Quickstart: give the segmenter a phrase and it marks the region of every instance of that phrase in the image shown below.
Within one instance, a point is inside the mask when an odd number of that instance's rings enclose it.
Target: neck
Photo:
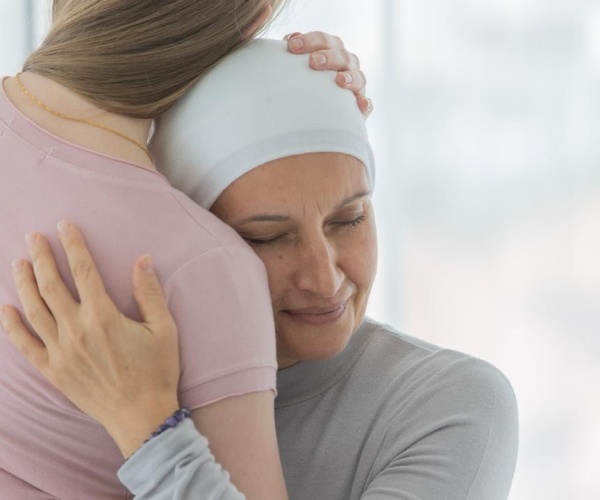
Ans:
[[[103,129],[57,117],[38,105],[22,92],[14,78],[5,79],[5,89],[9,98],[20,111],[35,123],[49,132],[79,146],[154,170],[154,165],[146,153],[133,143]],[[52,80],[30,72],[20,74],[20,79],[27,90],[46,106],[62,114],[79,118],[97,123],[119,132],[142,145],[146,145],[152,120],[148,119],[138,119],[106,111],[87,101],[83,97]]]

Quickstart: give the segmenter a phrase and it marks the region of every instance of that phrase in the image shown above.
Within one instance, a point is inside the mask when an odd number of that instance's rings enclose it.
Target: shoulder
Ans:
[[[367,319],[363,328],[373,336],[366,355],[377,358],[382,368],[393,379],[397,376],[416,387],[426,385],[451,389],[455,392],[465,392],[465,398],[475,394],[470,391],[465,391],[466,387],[492,394],[497,394],[504,398],[514,398],[514,393],[510,383],[503,373],[489,362],[461,352],[441,347],[402,333],[387,325]]]
[[[236,231],[219,219],[212,213],[196,204],[181,192],[169,186],[168,190],[171,201],[170,209],[161,215],[163,220],[159,223],[164,244],[157,254],[157,268],[161,273],[164,285],[168,289],[170,284],[193,279],[196,274],[224,275],[257,276],[261,280],[266,280],[266,273],[263,263]],[[225,278],[220,283],[225,284],[229,281]]]
[[[366,326],[373,332],[373,338],[360,363],[377,373],[379,389],[386,402],[388,423],[393,427],[397,424],[404,428],[411,421],[416,428],[432,430],[446,426],[469,428],[469,435],[485,442],[492,431],[516,438],[518,423],[516,398],[511,383],[501,371],[490,363],[467,354],[437,346],[398,332],[389,326],[369,321]]]
[[[442,472],[456,481],[440,482],[440,491],[446,491],[454,499],[450,491],[460,491],[460,498],[506,498],[516,461],[518,442],[518,419],[516,398],[511,384],[501,371],[488,362],[460,352],[442,348],[400,333],[389,327],[371,322],[370,327],[375,333],[369,347],[382,359],[386,375],[380,382],[383,388],[382,410],[378,418],[382,436],[376,470],[380,471],[395,465],[403,464],[407,456],[421,461],[422,470],[431,469],[432,473]]]
[[[254,254],[237,232],[218,218],[213,213],[198,205],[183,193],[174,188],[169,186],[172,197],[177,206],[175,210],[178,212],[178,218],[179,222],[173,229],[185,237],[189,234],[190,239],[196,238],[208,244],[207,250],[219,246],[239,249]]]

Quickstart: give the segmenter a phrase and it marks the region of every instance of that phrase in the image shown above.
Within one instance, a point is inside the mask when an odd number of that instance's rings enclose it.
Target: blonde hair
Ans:
[[[105,110],[137,118],[153,118],[166,110],[193,85],[196,80],[222,58],[241,45],[247,38],[247,32],[259,19],[265,8],[271,6],[275,14],[286,0],[54,0],[52,8],[53,24],[41,47],[30,55],[22,68],[55,80]]]

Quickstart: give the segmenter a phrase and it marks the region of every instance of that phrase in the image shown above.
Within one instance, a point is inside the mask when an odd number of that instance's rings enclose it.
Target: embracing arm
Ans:
[[[196,500],[202,492],[202,498],[208,500],[244,500],[245,496],[230,482],[229,475],[215,460],[208,446],[208,442],[196,429],[189,418],[176,427],[154,438],[140,448],[118,471],[119,480],[135,495],[136,500]]]
[[[247,485],[241,483],[264,480],[261,496],[254,495],[255,498],[285,498],[285,492],[277,494],[271,490],[273,486],[265,476],[264,466],[270,459],[259,455],[272,454],[271,462],[278,458],[276,447],[269,449],[263,448],[263,443],[269,443],[273,436],[255,435],[248,439],[246,432],[236,430],[235,422],[240,428],[269,429],[265,423],[272,421],[272,414],[262,410],[273,397],[271,393],[260,393],[261,401],[251,394],[206,407],[208,412],[200,412],[196,418],[208,429],[216,429],[209,440],[198,432],[190,420],[185,421],[146,443],[121,467],[118,474],[121,481],[139,500],[182,500],[197,499],[200,492],[204,500],[241,500],[245,498],[236,487],[246,491],[256,487],[252,484]],[[242,466],[245,462],[245,476],[240,474],[234,487],[226,470],[234,468],[239,471]],[[246,450],[233,456],[226,454],[227,447],[236,449],[243,441]],[[217,462],[210,451],[219,452],[218,447],[223,450],[223,459]],[[222,424],[223,418],[230,419],[229,433]],[[227,464],[228,459],[236,463]],[[219,436],[219,431],[223,431],[223,435]]]
[[[58,274],[48,243],[38,234],[31,248],[33,266],[27,261],[18,261],[14,273],[25,315],[40,338],[32,336],[14,307],[2,307],[2,325],[14,343],[33,365],[77,406],[104,426],[126,457],[138,450],[121,469],[120,478],[138,497],[150,500],[195,498],[208,491],[221,492],[213,498],[237,498],[241,496],[228,478],[250,498],[286,498],[274,429],[273,396],[272,392],[259,392],[228,398],[195,410],[192,418],[198,430],[188,422],[143,444],[144,440],[178,407],[177,390],[179,371],[176,330],[167,308],[149,256],[142,257],[135,263],[133,276],[134,294],[144,322],[138,323],[120,314],[104,290],[101,280],[79,232],[71,226],[71,230],[61,236],[80,296],[80,303],[74,300]],[[372,108],[370,100],[364,97],[365,79],[356,56],[347,51],[339,38],[318,32],[288,35],[288,47],[294,53],[312,53],[310,63],[313,68],[338,71],[337,84],[354,92],[363,114],[369,114]]]
[[[274,427],[273,414],[263,410],[273,398],[273,394],[264,392],[257,398],[252,394],[206,407],[207,411],[200,411],[195,420],[199,422],[199,428],[214,429],[207,441],[204,433],[200,434],[189,420],[145,443],[119,470],[119,478],[139,500],[185,500],[198,498],[198,493],[202,491],[202,498],[208,500],[237,500],[245,498],[230,482],[227,470],[243,470],[235,483],[243,492],[255,487],[252,483],[246,486],[245,482],[253,483],[263,480],[262,495],[254,498],[284,498],[284,493],[275,494],[263,468],[269,462],[278,461],[277,448],[263,445],[274,441],[274,436],[263,433]],[[241,440],[244,444],[239,454],[227,455],[226,448],[239,448]],[[247,438],[248,433],[236,429],[255,429],[258,433]],[[217,456],[221,448],[222,460],[215,461],[211,449]],[[228,419],[230,426],[222,426],[223,419]],[[282,485],[279,492],[284,491]]]
[[[105,291],[101,279],[81,234],[73,225],[61,223],[60,240],[65,251],[80,299],[75,301],[59,275],[48,241],[41,234],[30,234],[27,240],[32,263],[22,260],[14,265],[14,275],[25,316],[40,338],[32,336],[14,307],[2,307],[2,324],[9,337],[33,365],[77,406],[104,426],[127,458],[179,407],[177,395],[180,368],[176,328],[167,308],[161,288],[148,256],[138,259],[133,272],[134,293],[144,322],[136,322],[121,314]],[[179,454],[181,450],[166,446],[167,452],[172,452],[171,469],[157,489],[150,488],[157,478],[154,472],[145,477],[147,484],[143,487],[138,470],[130,485],[138,497],[155,500],[163,498],[195,498],[213,491],[222,492],[216,498],[241,498],[237,488],[249,498],[278,500],[287,498],[277,447],[273,413],[273,391],[264,391],[230,397],[195,410],[191,415],[199,430],[211,443],[210,452],[204,438],[197,432],[192,432],[193,458]],[[149,440],[132,459],[132,466],[143,458],[143,449],[177,436],[176,429]],[[168,477],[177,478],[178,484],[169,487]],[[225,466],[226,474],[215,462]]]

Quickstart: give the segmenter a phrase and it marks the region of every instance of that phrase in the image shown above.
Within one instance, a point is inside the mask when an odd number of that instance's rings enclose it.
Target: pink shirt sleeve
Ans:
[[[258,391],[275,390],[276,362],[274,323],[266,272],[262,263],[251,249],[234,245],[217,247],[191,260],[170,276],[164,285],[170,309],[177,322],[180,342],[181,372],[179,391],[180,401],[183,406],[194,409],[227,397]]]

